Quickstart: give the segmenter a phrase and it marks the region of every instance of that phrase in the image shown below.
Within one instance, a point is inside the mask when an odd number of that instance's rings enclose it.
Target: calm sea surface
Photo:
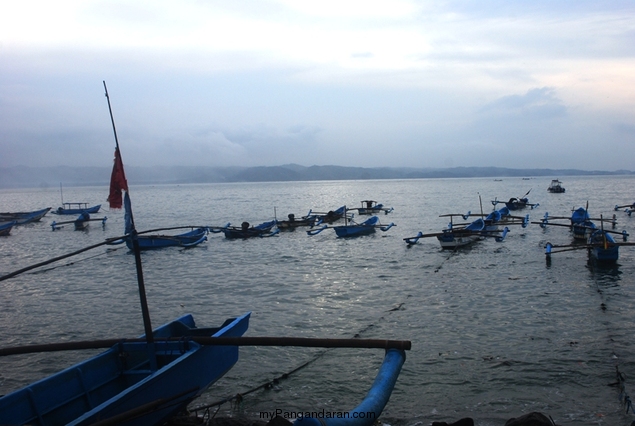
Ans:
[[[148,186],[130,186],[133,209],[137,230],[186,225],[256,224],[292,213],[299,217],[310,211],[329,211],[343,205],[359,208],[361,200],[372,199],[395,208],[389,215],[380,215],[381,223],[397,223],[390,231],[353,239],[338,239],[330,228],[310,238],[302,229],[263,239],[228,240],[221,234],[210,234],[207,242],[189,250],[170,248],[142,254],[152,326],[157,326],[185,313],[192,313],[200,326],[219,325],[225,318],[252,311],[248,336],[271,336],[405,339],[413,343],[382,420],[390,425],[414,425],[472,417],[478,425],[503,425],[507,419],[537,410],[551,416],[560,425],[628,425],[635,417],[622,402],[616,371],[623,373],[626,396],[635,397],[635,247],[622,247],[618,264],[604,269],[590,264],[585,250],[554,254],[550,266],[545,260],[544,243],[565,244],[573,241],[566,227],[513,227],[503,243],[487,240],[456,252],[442,251],[435,238],[424,239],[408,249],[402,238],[441,230],[449,222],[439,214],[477,212],[492,210],[492,199],[506,200],[529,192],[529,202],[541,204],[534,210],[524,210],[537,222],[545,214],[569,216],[572,208],[588,205],[592,217],[617,215],[619,232],[624,229],[635,237],[635,218],[613,210],[614,205],[633,203],[633,177],[565,177],[566,194],[548,194],[549,178],[396,180]],[[0,340],[3,346],[90,339],[134,337],[143,333],[133,256],[122,246],[101,247],[0,282]],[[383,350],[243,347],[237,365],[193,405],[199,406],[240,393],[247,393],[238,406],[222,405],[219,415],[243,414],[257,419],[260,411],[350,410],[364,397],[383,358]],[[123,212],[106,209],[107,187],[64,188],[64,201],[105,205],[97,217],[108,216],[105,229],[94,221],[87,232],[74,231],[71,225],[52,233],[50,222],[70,219],[50,214],[38,223],[14,229],[9,237],[0,237],[0,276],[123,234]],[[6,357],[0,360],[0,395],[68,366],[88,355],[74,352]],[[0,211],[32,210],[61,205],[59,188],[0,191]],[[265,390],[247,392],[308,362],[307,366]]]

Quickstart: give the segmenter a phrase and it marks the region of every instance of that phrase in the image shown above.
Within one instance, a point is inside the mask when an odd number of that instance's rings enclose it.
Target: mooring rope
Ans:
[[[613,386],[619,388],[619,393],[618,398],[625,408],[625,413],[628,414],[630,410],[635,415],[635,408],[625,386],[626,378],[624,374],[619,371],[619,361],[616,361],[614,366],[617,380],[615,383],[610,383],[609,386]],[[601,300],[600,308],[604,312],[608,309],[605,297],[603,292],[599,285],[598,280],[594,275],[594,281],[597,293],[599,293]],[[619,360],[619,358],[613,349],[614,359]]]
[[[100,253],[90,256],[74,261],[59,265],[41,269],[34,271],[29,274],[34,275],[43,273],[57,269],[62,267],[66,267],[71,266],[77,263],[92,259],[97,257],[102,256],[114,251],[121,249],[121,247],[116,248],[108,249],[108,251]]]

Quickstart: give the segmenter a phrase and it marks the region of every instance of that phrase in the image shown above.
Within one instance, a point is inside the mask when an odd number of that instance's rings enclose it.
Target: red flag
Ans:
[[[120,209],[122,206],[122,191],[128,191],[127,181],[125,175],[123,165],[118,147],[116,147],[115,154],[114,163],[111,176],[110,189],[110,193],[107,201],[108,201],[111,209]]]

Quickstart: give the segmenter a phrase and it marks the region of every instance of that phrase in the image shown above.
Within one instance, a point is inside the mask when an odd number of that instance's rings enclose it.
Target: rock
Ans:
[[[508,420],[505,424],[505,426],[557,426],[550,417],[548,417],[541,413],[537,412],[532,412],[517,418],[512,418]]]
[[[469,418],[463,418],[453,423],[441,422],[433,422],[431,426],[474,426],[474,422],[473,419]]]

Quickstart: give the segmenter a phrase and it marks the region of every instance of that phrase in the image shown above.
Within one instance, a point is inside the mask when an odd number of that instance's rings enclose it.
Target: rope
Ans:
[[[34,275],[54,270],[61,267],[66,267],[71,266],[77,263],[92,259],[97,257],[105,255],[109,253],[120,249],[121,247],[117,248],[110,249],[106,252],[101,253],[91,256],[77,260],[78,261],[69,262],[65,264],[55,266],[48,268],[38,270],[30,273],[30,274]]]
[[[628,414],[630,410],[635,415],[635,409],[631,399],[627,392],[625,384],[626,378],[623,373],[619,371],[619,361],[616,361],[615,367],[617,382],[608,384],[610,386],[614,386],[619,388],[619,393],[618,397],[620,401],[625,407],[625,414]],[[594,273],[594,279],[596,290],[600,295],[601,301],[600,307],[603,312],[607,311],[607,306],[603,291],[602,292]],[[615,359],[619,359],[619,357],[615,356]],[[615,350],[612,354],[616,355]]]
[[[620,402],[624,403],[625,409],[625,413],[628,414],[630,410],[635,415],[635,409],[633,405],[632,401],[626,390],[626,388],[624,384],[626,380],[624,375],[619,370],[618,366],[616,364],[615,368],[617,377],[617,382],[610,386],[617,386],[620,391],[619,396]]]

